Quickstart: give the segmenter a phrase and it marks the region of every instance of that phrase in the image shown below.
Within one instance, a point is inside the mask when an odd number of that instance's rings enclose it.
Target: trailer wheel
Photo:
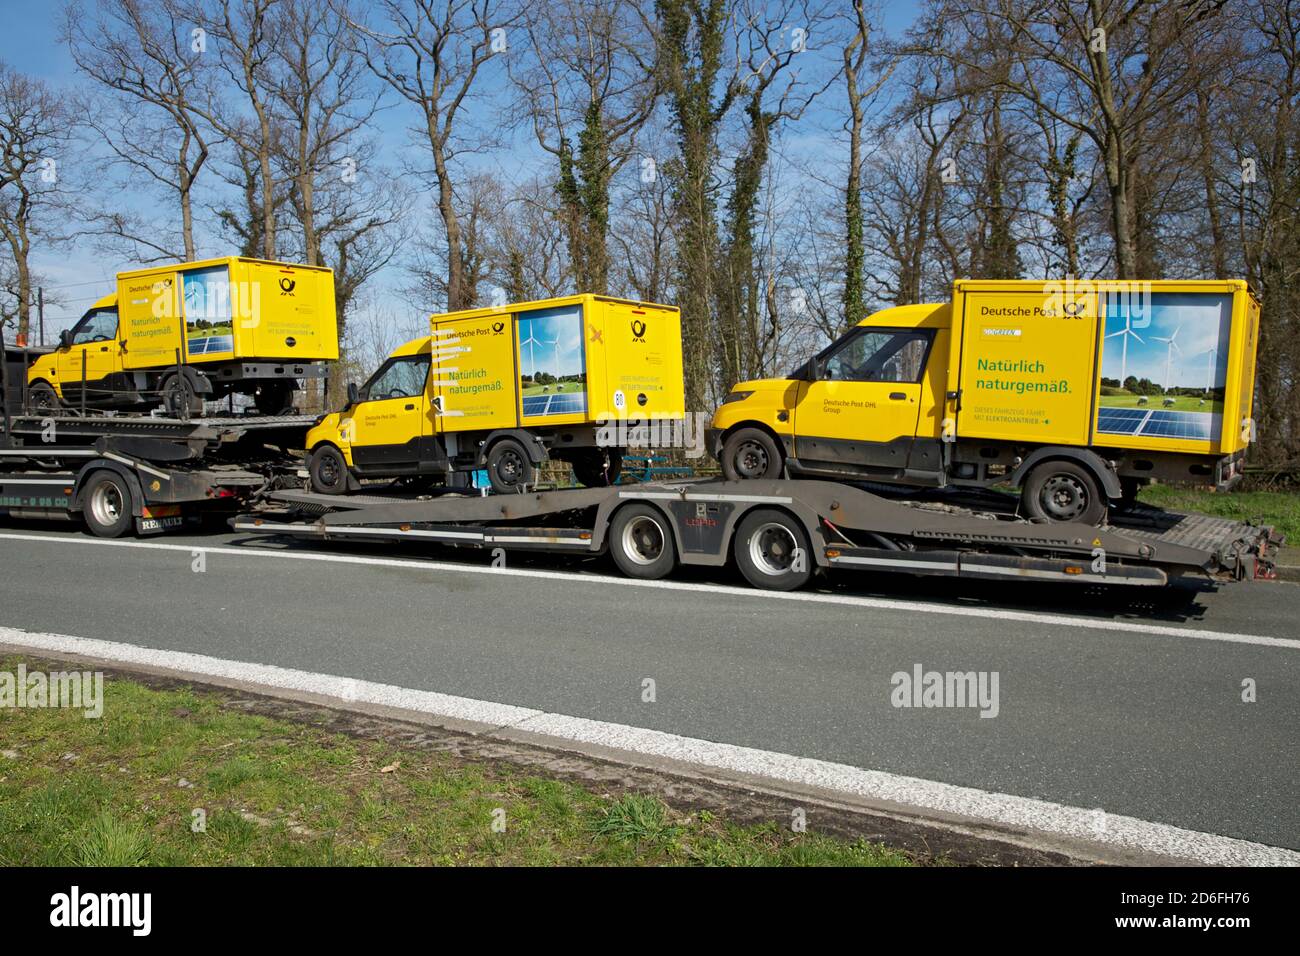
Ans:
[[[332,445],[322,445],[312,454],[308,466],[308,470],[313,490],[319,494],[336,495],[345,493],[348,488],[348,467],[342,453]]]
[[[812,578],[813,566],[808,535],[801,522],[788,513],[773,509],[756,509],[745,516],[736,532],[734,550],[736,563],[742,574],[750,584],[761,589],[787,591],[801,588]]]
[[[1062,460],[1051,460],[1036,466],[1026,479],[1022,494],[1027,512],[1032,517],[1051,522],[1075,522],[1093,525],[1099,525],[1107,514],[1108,503],[1100,488],[1098,481],[1089,470],[1073,462]]]
[[[629,577],[648,580],[658,580],[668,575],[676,568],[678,561],[672,532],[668,522],[661,512],[646,504],[631,504],[623,507],[615,515],[610,525],[609,540],[610,551],[618,568]]]
[[[98,471],[87,484],[83,498],[83,518],[90,532],[97,537],[108,538],[122,537],[131,527],[133,522],[133,502],[130,488],[125,479],[112,471]]]
[[[621,472],[622,462],[622,449],[596,449],[577,453],[571,462],[575,477],[579,483],[588,488],[605,487],[615,484]]]
[[[772,437],[766,432],[758,428],[749,427],[737,430],[725,441],[720,458],[720,464],[725,477],[730,480],[777,478],[781,476],[783,462],[781,453]]]
[[[486,466],[493,490],[500,493],[514,493],[533,482],[535,475],[535,471],[526,451],[522,444],[512,438],[503,438],[493,445],[487,456]]]

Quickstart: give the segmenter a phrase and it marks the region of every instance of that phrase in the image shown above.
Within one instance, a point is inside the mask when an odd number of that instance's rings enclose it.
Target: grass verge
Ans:
[[[160,690],[111,674],[105,681],[104,717],[89,720],[76,710],[0,708],[0,865],[132,866],[137,865],[795,865],[910,866],[909,856],[877,844],[812,833],[797,834],[775,823],[743,826],[727,823],[725,809],[680,812],[648,793],[599,794],[574,783],[530,774],[510,764],[487,761],[467,765],[446,754],[411,749],[227,708],[222,693],[190,689]],[[0,671],[15,672],[20,658],[0,660]],[[50,669],[48,664],[28,661],[28,669]]]

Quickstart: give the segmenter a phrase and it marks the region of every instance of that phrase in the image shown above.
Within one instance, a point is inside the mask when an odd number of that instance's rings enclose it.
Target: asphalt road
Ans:
[[[1300,586],[1250,581],[1210,591],[1184,586],[1161,592],[1115,592],[1058,585],[993,585],[884,575],[836,578],[819,589],[829,600],[793,601],[709,585],[738,583],[720,571],[685,578],[704,586],[689,590],[625,586],[603,562],[568,560],[565,578],[493,575],[482,553],[394,551],[391,547],[306,545],[226,534],[149,539],[182,548],[108,547],[58,525],[0,525],[0,626],[107,640],[368,680],[613,722],[1088,808],[1300,850],[1300,646],[1267,646],[1239,636],[1300,639]],[[928,670],[997,672],[998,716],[983,719],[976,708],[899,708],[891,705],[892,674]],[[399,558],[401,567],[209,553],[203,573],[194,571],[190,545]],[[459,562],[464,571],[420,567],[429,558]],[[1258,701],[1242,702],[1242,681],[1256,681]],[[644,679],[655,681],[655,702],[642,702]],[[512,567],[557,567],[511,556]],[[1178,630],[1151,634],[1152,623]]]

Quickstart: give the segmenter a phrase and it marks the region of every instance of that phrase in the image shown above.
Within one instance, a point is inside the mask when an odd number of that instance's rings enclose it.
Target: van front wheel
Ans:
[[[1050,522],[1073,522],[1099,526],[1105,517],[1108,509],[1108,503],[1095,476],[1087,469],[1070,461],[1056,460],[1042,463],[1034,467],[1024,484],[1022,495],[1026,510],[1031,517]]]
[[[308,469],[313,490],[319,494],[336,495],[346,493],[348,486],[348,468],[341,452],[333,446],[323,445],[312,454]]]
[[[723,446],[720,462],[724,476],[730,480],[780,478],[783,466],[781,453],[771,435],[761,429],[750,427],[739,429],[727,439]]]

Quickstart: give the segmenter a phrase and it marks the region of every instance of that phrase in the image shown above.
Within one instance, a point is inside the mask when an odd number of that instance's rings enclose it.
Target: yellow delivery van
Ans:
[[[534,481],[536,467],[548,457],[570,463],[579,481],[591,487],[615,481],[622,461],[621,431],[609,423],[684,418],[680,314],[676,308],[588,294],[433,315],[429,334],[397,348],[360,389],[350,385],[347,408],[323,417],[307,436],[311,485],[320,493],[337,494],[358,488],[360,479],[412,476],[451,482],[453,477],[485,469],[493,490],[515,491]]]
[[[60,404],[98,409],[148,408],[161,404],[174,415],[201,411],[204,401],[238,393],[252,396],[259,412],[276,415],[291,408],[298,380],[323,377],[326,363],[339,358],[333,275],[327,268],[235,257],[227,257],[124,272],[117,275],[116,291],[95,303],[73,328],[62,333],[57,350],[33,364],[28,372],[30,406],[53,409]]]
[[[716,411],[707,439],[728,478],[774,477],[784,474],[931,487],[1003,484],[1021,488],[1022,508],[1031,516],[1046,520],[1101,522],[1111,503],[1131,502],[1140,487],[1153,479],[1228,487],[1240,478],[1245,450],[1253,436],[1252,406],[1260,304],[1244,281],[1085,281],[958,280],[949,303],[894,307],[870,316],[786,378],[739,382]]]

